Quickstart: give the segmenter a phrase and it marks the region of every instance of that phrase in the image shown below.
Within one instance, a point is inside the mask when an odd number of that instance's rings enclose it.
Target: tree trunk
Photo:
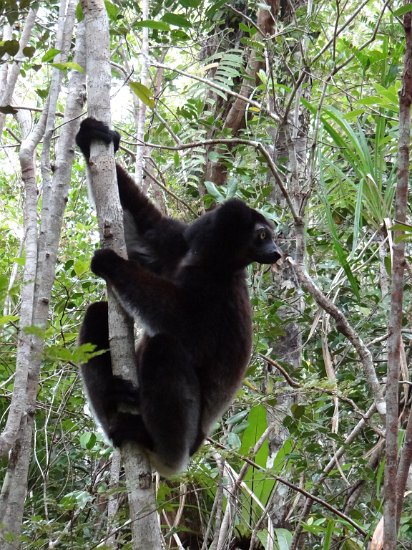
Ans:
[[[23,143],[20,156],[23,178],[26,190],[26,212],[29,208],[30,235],[26,241],[26,261],[25,276],[33,277],[30,284],[34,286],[25,296],[27,303],[21,303],[26,312],[24,321],[42,330],[46,328],[51,294],[54,278],[57,253],[63,216],[71,174],[74,139],[78,126],[77,118],[81,113],[84,101],[84,77],[73,70],[69,84],[64,123],[56,148],[56,167],[51,188],[50,204],[46,210],[42,210],[41,221],[47,215],[47,231],[38,238],[35,220],[37,205],[37,191],[35,181],[34,151],[45,131],[47,118],[52,115],[48,103],[40,118],[39,122]],[[17,355],[16,377],[13,397],[16,401],[16,409],[13,409],[13,400],[10,414],[16,419],[20,415],[20,425],[11,450],[11,459],[2,489],[0,505],[0,513],[3,536],[11,537],[12,542],[5,542],[2,548],[12,550],[19,546],[16,541],[21,529],[27,485],[28,470],[31,459],[31,441],[42,354],[44,341],[38,334],[27,335],[23,330],[25,325],[21,324],[21,333]],[[70,13],[65,11],[64,17],[60,18],[59,23],[71,32],[72,24]],[[79,39],[76,44],[76,62],[81,65],[84,46]],[[59,29],[56,35],[62,37],[66,34]],[[55,44],[63,51],[63,44]],[[70,40],[66,40],[66,47],[69,47]]]
[[[155,550],[161,548],[161,536],[157,513],[151,467],[145,455],[135,443],[127,442],[121,446],[121,454],[125,469],[134,549]],[[86,32],[88,111],[89,115],[110,125],[110,94],[111,80],[109,34],[108,22],[104,2],[100,0],[92,3],[82,0],[81,4],[85,18]],[[121,255],[126,256],[123,227],[123,216],[116,183],[116,175],[112,144],[91,143],[90,162],[91,181],[97,212],[101,241],[104,246],[111,248]],[[109,325],[112,366],[114,374],[138,383],[134,355],[133,324],[109,290]]]
[[[398,479],[398,446],[399,380],[402,340],[403,302],[403,295],[405,260],[405,250],[404,229],[399,229],[394,232],[391,289],[391,308],[388,323],[388,367],[386,393],[387,416],[386,421],[385,503],[384,510],[384,550],[394,550],[397,546],[397,534],[407,476],[408,464],[403,464],[402,477]],[[410,12],[404,15],[404,27],[406,42],[402,88],[400,94],[398,171],[398,181],[396,190],[394,218],[398,224],[405,224],[407,220],[409,175],[410,125],[410,114],[412,94],[412,17]],[[410,466],[411,452],[405,452],[402,457],[407,458]],[[411,431],[409,426],[407,443],[410,447],[410,435]]]
[[[5,86],[0,97],[0,106],[5,107],[9,106],[11,103],[13,95],[24,57],[23,50],[27,45],[35,22],[38,8],[30,9],[30,10],[26,19],[24,27],[21,35],[18,52],[14,59],[14,62],[9,70],[3,72],[2,79],[5,85]],[[0,112],[0,137],[2,134],[6,116],[6,114]]]

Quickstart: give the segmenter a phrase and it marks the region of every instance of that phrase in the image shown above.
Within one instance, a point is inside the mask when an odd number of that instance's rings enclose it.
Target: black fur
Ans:
[[[189,225],[165,217],[149,202],[123,168],[116,166],[120,198],[127,221],[125,233],[130,260],[123,259],[111,250],[97,250],[91,264],[92,271],[109,283],[126,311],[144,325],[145,332],[136,350],[136,365],[139,383],[139,389],[113,376],[109,351],[82,366],[82,374],[89,400],[99,423],[116,446],[126,440],[134,440],[146,449],[155,468],[166,476],[180,471],[210,432],[214,422],[225,411],[241,384],[251,351],[251,315],[244,268],[253,261],[273,264],[282,255],[274,242],[271,225],[261,214],[233,198]],[[91,342],[99,349],[109,348],[106,303],[97,303],[88,308],[81,330],[80,343]],[[118,145],[118,134],[94,119],[87,119],[82,124],[76,141],[87,159],[89,155],[91,141],[101,139],[108,144],[111,139]]]

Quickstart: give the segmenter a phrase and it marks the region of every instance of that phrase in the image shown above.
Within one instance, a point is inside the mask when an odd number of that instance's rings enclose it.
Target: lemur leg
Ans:
[[[198,434],[201,399],[198,377],[194,371],[189,357],[179,343],[170,336],[163,334],[159,334],[147,340],[139,361],[139,375],[140,409],[143,421],[153,443],[153,454],[149,453],[154,467],[161,473],[166,475],[179,472],[185,468]]]
[[[152,445],[151,440],[142,422],[140,415],[125,411],[131,408],[135,411],[139,411],[139,396],[138,389],[131,383],[113,375],[109,347],[108,312],[108,302],[98,302],[89,306],[82,324],[79,340],[79,344],[92,343],[97,347],[95,351],[104,350],[109,350],[104,353],[93,358],[81,366],[81,374],[93,415],[102,428],[108,438],[113,441],[114,446],[119,446],[124,440],[134,440],[148,448]]]
[[[98,356],[92,358],[86,363],[81,366],[81,373],[84,385],[93,414],[107,435],[109,431],[111,422],[115,413],[116,407],[112,392],[113,382],[111,363],[110,350]],[[97,302],[89,306],[87,310],[81,327],[79,339],[79,344],[91,343],[96,346],[95,351],[105,350],[109,350],[108,307],[107,302]]]

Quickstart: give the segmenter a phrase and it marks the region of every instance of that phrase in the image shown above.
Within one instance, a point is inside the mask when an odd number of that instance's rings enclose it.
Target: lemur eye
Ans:
[[[267,238],[267,234],[265,230],[260,230],[258,235],[259,239],[263,241],[264,240]]]

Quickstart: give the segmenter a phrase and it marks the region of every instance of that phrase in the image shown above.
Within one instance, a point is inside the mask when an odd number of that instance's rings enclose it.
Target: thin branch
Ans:
[[[255,22],[248,16],[242,11],[238,10],[232,5],[228,3],[225,3],[224,6],[232,11],[247,22],[261,34],[261,30]]]
[[[276,361],[260,353],[258,355],[264,360],[279,371],[286,380],[289,385],[294,388],[309,391],[313,390],[330,395],[344,402],[348,403],[355,412],[362,418],[366,420],[369,420],[366,413],[362,412],[353,400],[343,395],[336,390],[338,389],[331,389],[326,387],[314,386],[309,386],[305,387],[295,380],[291,378],[285,369]],[[384,438],[385,436],[384,432],[378,428],[372,425],[369,426],[381,437]]]
[[[254,100],[248,98],[214,82],[208,79],[203,78],[175,68],[163,64],[155,63],[150,63],[151,66],[175,72],[181,75],[194,80],[201,82],[212,88],[216,89],[224,93],[241,100],[255,107],[260,111],[266,114],[271,118],[277,122],[280,120],[278,115],[274,112],[266,108],[260,103]]]
[[[323,483],[327,476],[333,468],[335,468],[337,463],[347,450],[348,446],[353,442],[366,424],[367,420],[371,418],[376,411],[376,404],[373,403],[362,419],[358,423],[347,437],[342,446],[338,449],[325,467],[318,481],[318,485]],[[303,522],[310,512],[311,508],[313,504],[313,500],[309,496],[306,500],[302,511],[300,520],[298,525],[296,526],[292,541],[290,545],[291,550],[295,550],[298,546],[299,540],[301,534]]]
[[[290,386],[294,388],[301,388],[302,386],[300,383],[290,377],[286,370],[276,361],[260,353],[258,355],[265,361],[278,370],[282,375]]]
[[[33,112],[37,112],[42,113],[44,109],[42,108],[33,107],[27,106],[14,105],[10,105],[10,108],[16,110],[16,111],[21,110],[27,110]],[[54,114],[56,117],[60,117],[62,118],[64,117],[64,113],[59,112],[55,112]]]
[[[268,150],[259,142],[251,140],[239,138],[223,138],[221,139],[218,138],[214,139],[209,139],[198,142],[187,143],[175,146],[167,146],[145,142],[139,145],[146,147],[176,151],[219,144],[225,144],[229,145],[242,144],[256,148],[262,155],[265,159],[271,172],[287,203],[296,225],[303,225],[303,220],[297,213],[294,207],[288,192],[274,163]]]
[[[163,183],[158,180],[154,175],[145,168],[144,169],[144,173],[159,187],[164,191],[171,196],[178,202],[182,204],[187,209],[191,212],[192,215],[197,216],[197,214],[191,207],[188,203],[178,196],[172,191]],[[153,159],[149,157],[148,159],[151,162],[158,172],[161,176],[161,172],[158,166]]]
[[[351,326],[345,316],[330,299],[325,296],[305,271],[303,267],[297,264],[290,256],[287,260],[294,269],[297,276],[302,286],[315,300],[335,321],[337,329],[350,341],[356,350],[363,366],[370,390],[375,400],[378,412],[384,417],[386,413],[385,400],[375,371],[371,353],[360,337]]]
[[[352,14],[342,26],[335,32],[334,32],[332,37],[324,46],[312,60],[310,64],[314,64],[317,60],[321,58],[324,53],[326,52],[336,39],[347,27],[358,15],[369,2],[369,0],[365,0]]]
[[[301,494],[324,507],[334,514],[343,519],[353,526],[361,535],[365,537],[367,536],[367,532],[363,530],[361,526],[360,526],[348,516],[328,503],[324,500],[312,494],[282,477],[276,475],[272,471],[261,466],[247,457],[242,455],[236,455],[247,464],[266,474],[268,478],[271,478],[285,485],[291,489]],[[226,451],[228,450],[225,446],[210,438],[206,439],[215,446]],[[263,435],[267,435],[267,429]],[[259,441],[263,438],[261,437]],[[244,474],[242,478],[243,480]]]

